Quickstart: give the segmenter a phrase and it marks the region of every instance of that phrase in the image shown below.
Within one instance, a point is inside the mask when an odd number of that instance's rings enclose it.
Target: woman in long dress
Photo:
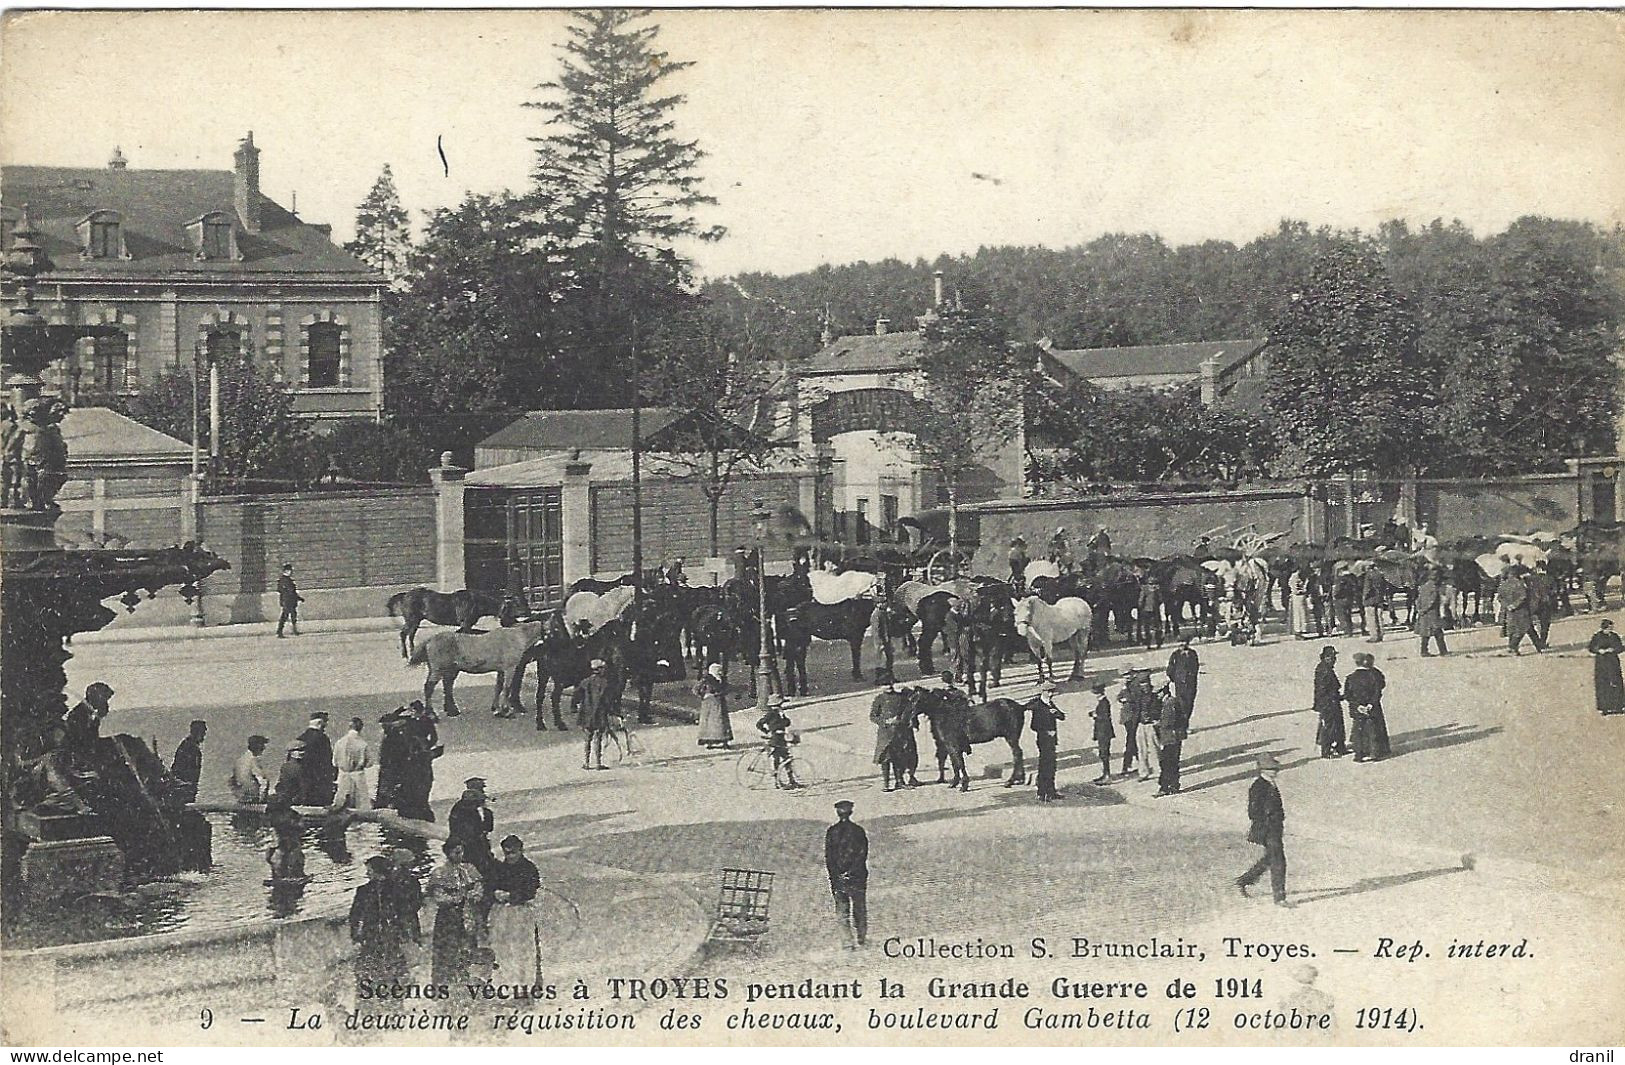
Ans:
[[[1594,674],[1596,701],[1599,712],[1604,715],[1614,715],[1625,711],[1625,682],[1622,678],[1620,655],[1625,648],[1625,642],[1614,630],[1613,621],[1604,619],[1587,647],[1594,659]]]
[[[454,984],[462,981],[467,975],[470,954],[478,942],[478,906],[483,894],[483,882],[479,871],[464,859],[464,848],[460,842],[449,841],[442,847],[447,860],[429,876],[426,893],[436,908],[432,937],[432,982]]]
[[[713,663],[708,668],[695,689],[700,701],[698,744],[709,749],[728,748],[733,738],[726,701],[727,688],[723,681],[723,666],[719,663]]]
[[[1309,589],[1312,575],[1307,566],[1302,566],[1291,573],[1288,580],[1292,632],[1299,639],[1308,639],[1310,622],[1309,598]]]
[[[1316,739],[1322,758],[1333,758],[1348,753],[1342,706],[1343,696],[1341,683],[1335,671],[1337,653],[1335,648],[1328,646],[1323,648],[1314,678],[1314,709],[1318,717]]]
[[[1356,762],[1371,762],[1387,757],[1391,752],[1389,736],[1382,704],[1382,694],[1385,687],[1385,675],[1374,666],[1374,656],[1363,653],[1355,655],[1356,670],[1350,673],[1345,682],[1345,697],[1354,726],[1353,747]]]

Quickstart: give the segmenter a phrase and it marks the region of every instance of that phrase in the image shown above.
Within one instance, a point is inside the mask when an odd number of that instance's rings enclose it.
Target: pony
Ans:
[[[443,684],[445,714],[449,717],[460,715],[453,692],[455,680],[460,673],[496,673],[491,709],[497,717],[512,717],[519,711],[518,692],[524,664],[533,646],[542,639],[549,622],[545,620],[517,624],[488,633],[440,632],[430,637],[421,645],[415,647],[408,660],[409,665],[428,665],[423,698],[426,706],[432,706],[432,695],[437,684]]]
[[[415,635],[422,622],[426,620],[438,625],[455,625],[460,633],[472,633],[475,622],[486,616],[497,617],[501,615],[503,605],[492,597],[464,589],[449,593],[443,593],[420,586],[392,595],[385,604],[391,618],[401,618],[404,624],[400,632],[401,658],[408,658],[415,645]]]
[[[1069,679],[1081,678],[1094,614],[1086,601],[1075,597],[1064,598],[1052,606],[1036,595],[1030,595],[1015,605],[1015,627],[1017,632],[1026,638],[1028,645],[1039,665],[1040,679],[1054,679],[1053,655],[1056,647],[1064,644],[1072,647],[1074,654],[1073,668]]]
[[[1024,703],[1004,697],[973,706],[962,696],[943,690],[921,691],[918,697],[920,709],[928,717],[935,741],[940,783],[945,781],[947,763],[953,766],[953,779],[946,782],[962,791],[968,791],[969,775],[965,765],[965,757],[975,745],[1001,739],[1008,745],[1012,760],[1012,769],[1005,783],[1007,788],[1026,783],[1025,764],[1020,739],[1028,710],[1038,702],[1037,698]]]

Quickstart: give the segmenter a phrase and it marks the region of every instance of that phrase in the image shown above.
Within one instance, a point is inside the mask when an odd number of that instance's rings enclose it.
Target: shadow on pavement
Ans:
[[[1504,731],[1501,726],[1481,727],[1453,723],[1435,726],[1391,736],[1392,757],[1416,752],[1459,745],[1491,737]]]
[[[1298,905],[1304,905],[1401,886],[1439,877],[1469,871],[1461,866],[1451,866],[1382,877],[1364,878],[1349,886],[1333,889],[1318,889],[1300,893],[1293,893],[1293,901]]]

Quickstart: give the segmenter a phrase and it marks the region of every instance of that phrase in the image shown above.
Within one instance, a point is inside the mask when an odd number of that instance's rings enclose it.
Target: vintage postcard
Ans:
[[[1,28],[0,793],[0,1036],[9,1048],[795,1046],[1556,1047],[1573,1062],[1608,1061],[1625,1037],[1625,685],[1621,672],[1625,485],[1625,23],[1617,12],[1106,10],[595,10],[536,11],[9,11]]]

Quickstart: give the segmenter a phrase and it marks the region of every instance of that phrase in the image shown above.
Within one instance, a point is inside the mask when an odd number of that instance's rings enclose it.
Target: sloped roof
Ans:
[[[1262,337],[1250,339],[1125,347],[1067,350],[1051,348],[1045,352],[1046,358],[1078,378],[1091,379],[1136,376],[1199,375],[1202,363],[1217,355],[1219,374],[1256,353],[1266,343]]]
[[[573,449],[605,449],[630,450],[632,445],[632,410],[622,409],[532,411],[475,444],[476,448],[525,449],[567,451]],[[670,408],[642,408],[640,422],[641,437],[647,442],[677,420],[678,414]]]
[[[239,276],[269,273],[336,275],[348,280],[378,280],[371,268],[331,242],[326,229],[305,223],[261,194],[262,232],[249,234],[238,225],[236,238],[243,259],[198,261],[186,225],[214,211],[236,218],[233,171],[197,170],[161,170],[27,166],[0,167],[0,196],[11,218],[26,203],[30,221],[40,233],[38,241],[53,263],[53,276],[146,276],[159,273]],[[77,223],[98,209],[119,212],[128,259],[81,259]]]
[[[883,334],[864,334],[839,337],[814,354],[796,369],[801,375],[821,375],[855,373],[880,373],[901,372],[913,369],[924,344],[920,332],[890,332]]]
[[[107,408],[84,407],[70,409],[61,425],[71,464],[128,461],[174,463],[190,462],[191,446]]]

